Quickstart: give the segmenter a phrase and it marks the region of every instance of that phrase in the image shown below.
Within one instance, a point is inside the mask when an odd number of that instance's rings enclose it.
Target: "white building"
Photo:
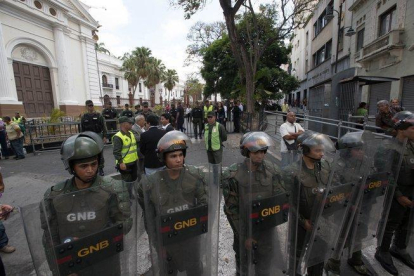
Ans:
[[[94,32],[98,27],[98,22],[94,20],[80,1],[75,0],[0,0],[0,115],[13,115],[16,110],[28,117],[35,117],[48,116],[52,108],[58,108],[70,115],[77,115],[84,110],[85,100],[90,99],[100,106],[100,93],[95,48]]]

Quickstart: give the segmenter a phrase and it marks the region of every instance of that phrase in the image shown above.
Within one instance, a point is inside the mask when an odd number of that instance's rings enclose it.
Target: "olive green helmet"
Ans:
[[[315,133],[317,133],[311,130],[306,130],[306,131],[299,135],[296,140],[297,144],[299,144],[299,145],[303,143],[303,141],[304,141],[313,134]]]
[[[274,146],[274,142],[272,138],[267,134],[264,132],[260,132],[256,131],[258,132],[252,132],[245,136],[244,138],[242,137],[240,146],[241,154],[246,157],[249,157],[249,152],[265,151],[266,152],[269,147]]]
[[[303,151],[303,154],[306,155],[310,153],[311,149],[312,148],[318,146],[322,146],[325,152],[334,152],[335,150],[335,146],[331,139],[327,136],[327,135],[316,132],[312,134],[301,143],[301,147]]]
[[[70,137],[62,144],[60,154],[61,152],[61,159],[64,165],[66,170],[73,174],[73,162],[77,160],[82,160],[97,156],[99,164],[103,164],[103,157],[102,153],[104,146],[102,138],[97,134],[93,132],[89,131],[74,135]]]
[[[340,150],[347,149],[358,148],[362,148],[367,141],[371,141],[375,140],[373,134],[369,131],[360,131],[356,132],[349,132],[347,133],[339,139],[336,143],[336,149]]]
[[[186,154],[186,149],[188,148],[188,144],[192,142],[191,141],[189,137],[185,134],[179,131],[174,130],[176,131],[171,131],[165,134],[159,141],[157,145],[157,155],[160,161],[163,162],[165,161],[165,154],[169,152],[173,152],[175,151],[182,150],[185,158]]]
[[[394,128],[397,130],[405,130],[409,128],[410,126],[414,126],[414,115],[412,112],[408,111],[403,111],[396,113],[392,119],[393,119],[394,123]]]

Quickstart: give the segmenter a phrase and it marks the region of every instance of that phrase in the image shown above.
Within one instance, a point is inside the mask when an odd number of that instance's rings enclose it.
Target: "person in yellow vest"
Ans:
[[[138,158],[137,147],[137,143],[135,137],[131,131],[133,123],[132,118],[131,118],[122,115],[119,119],[120,131],[115,134],[112,138],[113,148],[113,153],[116,162],[116,166],[122,177],[125,182],[132,182],[136,180],[138,176],[138,167],[137,162]]]
[[[216,121],[215,111],[209,111],[207,114],[207,118],[208,122],[205,126],[205,131],[204,136],[208,159],[208,162],[212,164],[220,164],[222,161],[223,146],[222,143],[227,140],[227,134],[225,129],[223,125],[217,122]]]
[[[26,123],[26,119],[22,116],[21,117],[18,111],[16,112],[15,113],[15,117],[12,117],[12,121],[18,124],[24,124]]]
[[[214,111],[214,109],[213,104],[212,106],[208,100],[206,100],[205,103],[203,110],[204,114],[204,123],[207,124],[208,122],[207,116],[209,115],[206,115],[210,112]]]

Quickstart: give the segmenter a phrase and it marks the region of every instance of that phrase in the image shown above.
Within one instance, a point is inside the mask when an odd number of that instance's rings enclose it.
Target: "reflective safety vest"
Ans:
[[[17,117],[12,117],[12,121],[18,124],[22,124],[22,118],[24,117],[15,118]]]
[[[129,131],[130,135],[130,137],[126,136],[128,135],[123,135],[121,131],[119,131],[113,136],[116,136],[122,139],[123,143],[122,149],[121,153],[123,158],[123,163],[127,164],[135,161],[138,160],[137,147],[137,145],[135,137],[131,131]],[[116,160],[116,163],[118,163],[118,160]]]
[[[211,105],[207,108],[208,107],[204,106],[204,117],[206,120],[208,112],[213,111],[213,106]]]
[[[220,137],[220,125],[217,121],[215,125],[215,126],[212,127],[211,140],[211,149],[214,151],[216,151],[220,149],[221,148]],[[209,136],[209,124],[205,124],[205,139],[206,149],[209,150],[209,144],[208,140]]]

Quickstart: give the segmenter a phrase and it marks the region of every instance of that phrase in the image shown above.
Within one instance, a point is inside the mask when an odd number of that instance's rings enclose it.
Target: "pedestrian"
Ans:
[[[2,118],[5,124],[6,124],[5,129],[6,129],[7,137],[10,143],[11,147],[14,152],[16,156],[13,158],[17,160],[24,159],[25,157],[23,149],[23,144],[24,136],[18,124],[14,122],[11,122],[10,116],[6,116]]]
[[[15,252],[16,248],[8,244],[9,242],[8,236],[7,236],[6,232],[5,227],[2,221],[7,219],[14,208],[13,207],[9,205],[1,204],[0,207],[0,252],[7,253],[11,253]],[[5,185],[4,183],[2,174],[0,172],[0,194],[3,194],[5,189]],[[4,268],[3,263],[0,256],[0,276],[5,275],[4,272]]]
[[[176,122],[177,130],[183,132],[187,130],[184,128],[184,120],[185,122],[184,116],[185,112],[183,107],[181,101],[178,101],[177,112]]]
[[[263,132],[254,132],[248,133],[240,140],[240,148],[242,156],[246,158],[242,162],[233,164],[226,169],[222,174],[223,183],[224,211],[234,234],[233,249],[235,251],[236,267],[236,275],[277,275],[282,274],[273,270],[275,264],[272,264],[275,258],[284,259],[289,259],[284,256],[277,256],[278,252],[276,247],[280,245],[274,239],[274,232],[276,228],[272,227],[265,229],[251,229],[255,227],[251,222],[252,211],[249,207],[254,202],[261,199],[273,197],[286,191],[282,178],[281,170],[276,163],[265,160],[268,149],[273,144],[272,138]],[[254,254],[254,263],[249,264],[252,260],[247,256]],[[250,249],[256,247],[254,253],[249,253]],[[248,271],[251,266],[250,274]],[[255,209],[255,213],[259,212]]]
[[[190,105],[191,104],[187,104],[187,106],[185,110],[185,114],[187,119],[187,126],[191,121],[191,113],[192,109]]]
[[[240,105],[238,99],[235,103],[235,104],[232,111],[234,124],[234,133],[239,133],[240,131],[240,123],[241,111],[239,107]]]
[[[138,180],[140,180],[142,175],[143,173],[144,175],[144,156],[141,151],[140,148],[141,138],[141,134],[145,132],[144,128],[146,123],[145,118],[143,115],[139,115],[135,117],[135,123],[132,127],[132,130],[131,130],[134,134],[136,141],[137,145],[138,159]]]
[[[224,126],[226,130],[227,113],[225,107],[222,102],[220,102],[218,103],[217,116],[218,122]]]
[[[116,120],[117,116],[117,112],[116,109],[112,108],[112,103],[109,101],[105,103],[105,107],[102,112],[103,117],[104,117],[107,129],[107,134],[106,138],[109,142],[109,140],[113,134],[116,133],[117,128],[117,124]]]
[[[171,105],[167,104],[165,110],[165,112],[169,113],[170,111],[170,106]]]
[[[20,125],[20,124],[24,124],[23,125],[26,123],[26,119],[22,116],[21,117],[19,111],[17,111],[16,110],[15,115],[16,116],[12,117],[12,121]]]
[[[170,113],[171,117],[170,118],[170,122],[175,129],[176,129],[177,125],[176,126],[177,110],[174,103],[172,105],[171,103]]]
[[[290,152],[298,150],[297,140],[298,136],[304,132],[303,128],[300,124],[296,123],[296,114],[293,112],[287,112],[287,118],[286,122],[281,125],[279,129],[281,137],[281,146],[282,168],[288,165],[291,163],[297,161],[292,159],[295,155]]]
[[[392,119],[393,115],[391,111],[391,109],[389,105],[389,102],[385,100],[382,100],[377,102],[378,114],[377,112],[376,119],[376,126],[382,129],[384,131],[378,130],[376,131],[379,132],[385,132],[385,134],[394,136],[396,135],[396,131],[394,128],[394,123]]]
[[[197,101],[196,100],[195,107],[192,109],[191,114],[193,124],[194,132],[195,139],[202,139],[203,119],[203,111],[200,106],[200,103]]]
[[[92,101],[88,99],[85,103],[87,107],[87,112],[84,113],[81,119],[81,132],[90,131],[95,133],[99,135],[102,139],[104,144],[107,142],[107,130],[105,120],[103,116],[98,112],[94,110],[94,105]],[[104,177],[104,159],[100,164],[99,170],[99,174]]]
[[[195,219],[197,210],[203,212],[199,207],[208,206],[209,198],[207,184],[200,169],[186,164],[185,160],[189,141],[186,135],[178,131],[173,131],[166,134],[159,142],[157,146],[158,157],[165,165],[165,169],[144,178],[138,185],[138,201],[144,211],[146,227],[150,242],[150,246],[155,248],[155,253],[151,261],[159,265],[159,275],[176,275],[180,272],[186,275],[204,275],[210,268],[205,266],[209,264],[208,258],[211,253],[207,247],[212,245],[206,243],[205,232],[195,230],[187,232],[182,232],[178,225],[186,223],[183,218],[178,218],[177,215],[190,216]],[[173,222],[175,235],[171,234],[171,239],[176,235],[184,234],[192,236],[179,238],[171,242],[164,238],[166,229],[159,231],[159,225],[167,216]],[[197,218],[196,225],[203,223]],[[205,214],[204,218],[214,219]],[[210,227],[207,232],[214,231]],[[194,214],[188,212],[193,209]]]
[[[282,107],[282,112],[285,113],[285,115],[283,115],[283,122],[287,121],[286,120],[286,116],[287,118],[286,113],[287,114],[289,110],[289,106],[286,100],[285,99],[284,104],[283,102],[281,109]]]
[[[135,116],[132,115],[134,115],[132,111],[129,108],[129,104],[126,103],[124,106],[125,108],[121,113],[119,116],[119,117],[124,116],[131,118]]]
[[[174,129],[170,122],[170,114],[166,113],[165,113],[161,115],[160,120],[162,127],[163,130],[165,130],[165,132],[169,132],[174,130]]]
[[[400,145],[407,139],[406,149],[399,172],[393,199],[391,205],[388,218],[383,236],[382,241],[377,241],[379,245],[376,250],[375,257],[384,269],[393,275],[399,275],[398,271],[391,256],[398,259],[413,270],[414,268],[414,262],[411,255],[407,251],[407,242],[409,237],[413,232],[414,227],[410,222],[412,215],[412,209],[414,205],[413,197],[414,193],[414,114],[408,111],[403,111],[394,115],[393,119],[394,123],[394,127],[397,133],[395,138]],[[398,164],[399,160],[380,160],[391,162],[395,165]],[[413,242],[411,238],[410,242]]]
[[[115,158],[116,166],[122,177],[125,182],[132,182],[137,180],[138,168],[138,162],[137,143],[134,135],[132,131],[131,131],[133,123],[132,119],[122,115],[119,119],[120,131],[115,134],[112,139],[113,147],[113,154]]]
[[[404,111],[404,108],[400,106],[399,101],[399,100],[395,98],[396,99],[391,99],[391,111],[393,114],[394,115],[399,112]]]
[[[365,117],[368,115],[367,104],[366,102],[360,102],[355,114],[355,116],[362,117],[364,118],[358,118],[356,119],[356,123],[360,124],[364,124],[365,122]],[[355,127],[359,129],[363,129],[363,126],[360,126],[356,125]]]
[[[5,159],[9,159],[9,152],[7,142],[6,124],[0,117],[0,142],[2,157]]]
[[[222,162],[223,148],[223,144],[227,139],[227,133],[223,125],[217,122],[216,123],[215,111],[210,111],[207,115],[208,122],[205,126],[205,130],[204,134],[205,144],[207,152],[208,162],[211,164],[219,164]]]
[[[141,134],[140,150],[144,156],[144,160],[145,174],[150,175],[155,172],[163,169],[164,165],[162,161],[160,161],[156,153],[157,145],[160,140],[166,133],[163,129],[158,129],[159,120],[158,115],[152,114],[148,116],[147,121],[149,124],[149,129],[145,132]]]
[[[104,144],[100,136],[92,132],[87,132],[70,136],[61,146],[61,158],[65,168],[73,177],[63,181],[53,186],[46,191],[40,207],[40,214],[41,226],[44,231],[43,243],[50,269],[53,275],[61,275],[57,270],[55,251],[56,246],[66,243],[70,244],[76,240],[84,240],[83,238],[90,237],[95,244],[105,236],[104,231],[114,227],[118,228],[122,226],[122,237],[126,236],[132,226],[131,205],[128,191],[123,183],[110,177],[102,177],[98,175],[98,168],[102,160]],[[76,271],[75,275],[121,275],[121,263],[119,253],[91,261],[87,265]]]

